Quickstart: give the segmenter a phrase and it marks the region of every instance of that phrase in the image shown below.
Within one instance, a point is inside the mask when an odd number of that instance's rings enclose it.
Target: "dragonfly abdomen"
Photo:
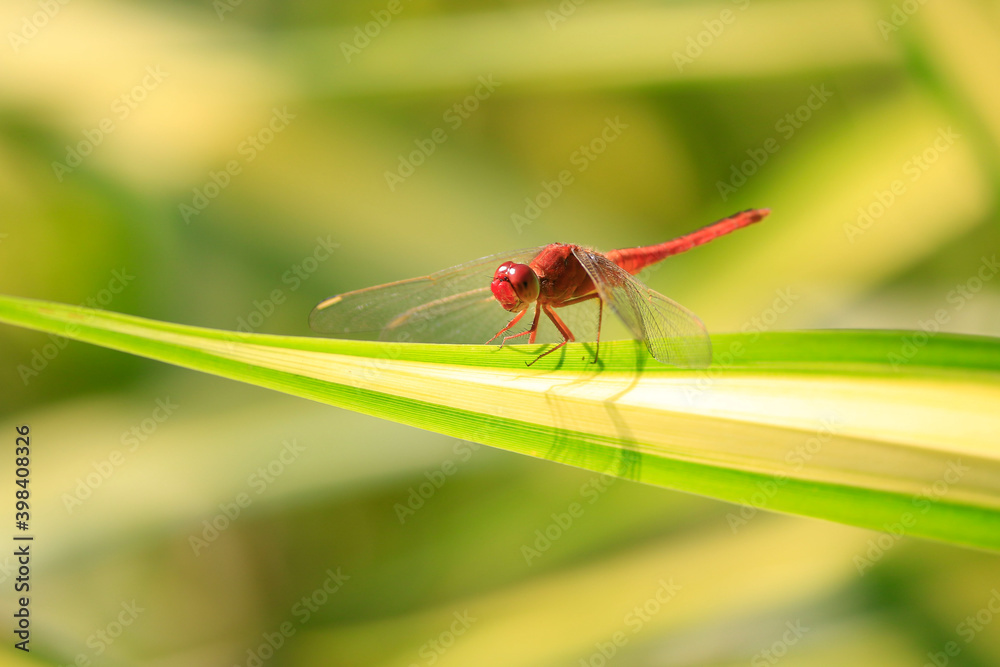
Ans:
[[[721,220],[690,233],[663,243],[655,245],[613,250],[605,255],[623,269],[634,275],[646,267],[673,255],[679,254],[761,220],[769,214],[769,209],[750,209]]]

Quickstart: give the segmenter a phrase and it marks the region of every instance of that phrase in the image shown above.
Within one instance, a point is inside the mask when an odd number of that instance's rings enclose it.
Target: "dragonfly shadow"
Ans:
[[[573,395],[573,388],[593,383],[605,373],[605,363],[599,358],[593,365],[593,371],[587,371],[556,385],[544,392],[546,402],[553,415],[555,423],[564,426],[556,434],[545,455],[549,459],[634,481],[641,481],[642,454],[639,449],[639,444],[618,407],[617,402],[637,385],[643,369],[650,363],[659,363],[650,358],[642,342],[635,340],[633,372],[629,374],[627,384],[602,399],[599,403],[613,426],[614,436],[603,438],[598,435],[587,434],[575,427],[574,406],[565,402],[565,397]],[[554,354],[563,354],[554,370],[559,370],[569,351],[564,348]],[[615,450],[615,456],[609,465],[608,450]],[[583,348],[589,351],[595,345],[587,344]]]

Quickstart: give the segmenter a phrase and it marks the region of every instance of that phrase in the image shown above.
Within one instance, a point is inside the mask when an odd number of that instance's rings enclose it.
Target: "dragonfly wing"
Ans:
[[[449,343],[483,343],[513,317],[495,301],[489,286],[496,268],[505,261],[530,262],[545,246],[489,256],[429,275],[340,294],[319,304],[310,314],[310,326],[314,331],[335,337],[374,340]]]
[[[579,247],[574,249],[574,254],[593,281],[600,297],[621,319],[637,339],[643,340],[652,356],[662,363],[687,368],[707,368],[711,361],[711,342],[705,326],[695,314],[663,295],[647,287],[605,256]]]
[[[483,344],[508,323],[514,314],[507,312],[499,305],[488,287],[480,287],[476,289],[435,300],[410,309],[398,315],[383,328],[379,336],[379,340],[400,342],[470,343]]]
[[[661,362],[685,368],[703,369],[710,366],[712,358],[712,346],[710,337],[704,324],[695,314],[683,306],[652,289],[646,288],[651,309],[656,311],[657,316],[648,319],[646,344],[652,355]]]

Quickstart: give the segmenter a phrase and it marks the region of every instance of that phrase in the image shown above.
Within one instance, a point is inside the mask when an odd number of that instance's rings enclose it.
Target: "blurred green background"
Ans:
[[[648,283],[699,313],[713,332],[856,327],[919,329],[936,317],[949,331],[1000,335],[1000,279],[995,279],[1000,183],[1000,6],[995,0],[636,2],[494,0],[473,6],[444,0],[100,2],[88,0],[7,0],[0,9],[7,46],[0,48],[0,279],[3,292],[224,329],[305,335],[308,310],[330,294],[430,272],[492,253],[561,240],[605,249],[660,242],[746,207],[772,207],[768,221],[643,274]],[[34,644],[30,658],[5,645],[0,661],[42,665],[754,665],[1000,665],[1000,571],[995,556],[765,512],[648,487],[465,443],[45,335],[0,328],[0,420],[11,444],[14,424],[30,423],[34,440]],[[4,612],[10,611],[14,558],[0,557]]]

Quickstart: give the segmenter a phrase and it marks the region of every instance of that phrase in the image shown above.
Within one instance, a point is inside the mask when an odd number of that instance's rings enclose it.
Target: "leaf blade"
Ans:
[[[904,533],[1000,551],[1000,453],[991,436],[1000,431],[1000,343],[993,339],[939,334],[905,364],[895,364],[889,355],[907,335],[896,332],[836,332],[719,336],[715,366],[707,371],[682,371],[655,363],[630,340],[602,344],[603,369],[594,369],[582,345],[528,370],[522,360],[536,351],[535,345],[501,350],[484,346],[417,345],[244,334],[207,330],[51,303],[0,296],[0,320],[206,372],[524,454],[742,504],[728,515],[734,532],[762,509],[822,518],[878,530],[899,525]]]

